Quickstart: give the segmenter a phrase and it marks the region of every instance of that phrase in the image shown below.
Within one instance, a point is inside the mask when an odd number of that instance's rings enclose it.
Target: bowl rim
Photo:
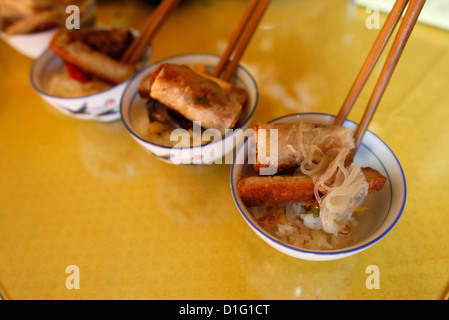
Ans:
[[[121,116],[122,122],[127,130],[131,133],[133,137],[137,138],[141,142],[163,149],[178,150],[184,150],[191,149],[202,148],[213,145],[220,142],[229,137],[233,136],[232,134],[221,138],[221,139],[212,141],[212,142],[202,145],[198,145],[187,147],[176,147],[166,146],[154,143],[147,140],[141,137],[130,128],[123,115],[123,101],[126,93],[133,82],[136,78],[149,69],[167,61],[169,61],[175,58],[181,58],[191,56],[204,56],[220,58],[220,56],[215,54],[203,53],[188,53],[168,57],[150,64],[135,74],[133,76],[129,81],[120,100],[120,106],[119,108]],[[249,114],[243,123],[239,125],[236,129],[242,129],[252,118],[257,107],[259,98],[259,91],[257,83],[252,75],[245,67],[238,63],[238,69],[240,69],[248,75],[254,85],[255,91],[255,97],[254,106]]]
[[[114,90],[130,81],[133,77],[148,66],[148,62],[150,62],[153,54],[153,47],[150,43],[147,48],[148,56],[147,61],[132,75],[120,83],[113,86],[105,90],[95,93],[78,97],[61,97],[53,95],[48,94],[38,87],[34,80],[35,71],[38,63],[43,63],[42,60],[48,55],[48,60],[46,64],[42,69],[46,69],[49,62],[48,61],[53,61],[54,58],[61,60],[63,64],[65,62],[49,48],[48,48],[37,58],[33,61],[29,74],[29,78],[31,85],[36,92],[41,95],[49,98],[62,100],[63,101],[73,101],[78,100],[87,99],[107,93]],[[116,28],[120,28],[120,26],[110,25],[112,26],[95,26],[84,29],[99,29]],[[130,28],[131,32],[139,32],[136,29]]]
[[[394,227],[402,216],[405,207],[407,196],[407,187],[405,175],[402,167],[397,157],[388,145],[374,133],[369,130],[368,131],[389,150],[399,168],[402,179],[402,183],[404,187],[404,192],[400,209],[394,221],[388,227],[385,231],[370,241],[362,245],[346,249],[340,249],[323,251],[306,249],[297,247],[284,242],[266,233],[257,225],[252,222],[247,216],[237,200],[236,191],[234,187],[234,179],[233,175],[235,170],[236,158],[241,151],[246,146],[248,138],[241,144],[235,154],[234,160],[231,166],[230,175],[230,183],[232,195],[235,203],[240,213],[253,230],[257,232],[266,241],[270,241],[286,250],[311,256],[331,257],[332,256],[345,256],[353,254],[363,250],[371,246],[386,236]],[[297,117],[304,115],[335,117],[335,115],[317,112],[306,112],[302,113],[297,113],[281,116],[267,122],[270,123],[284,119],[284,118]],[[347,119],[345,121],[357,126],[357,123],[351,120]]]

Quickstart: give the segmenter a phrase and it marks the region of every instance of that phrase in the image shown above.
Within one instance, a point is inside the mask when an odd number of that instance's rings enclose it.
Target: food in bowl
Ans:
[[[348,128],[326,124],[317,124],[302,121],[298,123],[286,123],[276,122],[254,126],[254,134],[251,139],[250,157],[253,173],[241,175],[237,187],[242,201],[247,207],[260,227],[277,239],[296,247],[313,250],[331,250],[346,247],[352,243],[352,230],[358,226],[355,216],[365,209],[364,202],[369,195],[380,191],[388,179],[371,167],[362,167],[352,161],[356,150],[352,131]]]
[[[158,159],[171,164],[189,164],[208,165],[213,163],[217,164],[225,162],[231,164],[234,149],[243,143],[244,137],[258,104],[258,87],[256,81],[249,71],[239,64],[229,83],[234,87],[243,88],[248,100],[234,129],[228,130],[224,137],[217,129],[207,129],[202,133],[197,134],[196,138],[200,136],[210,143],[191,145],[189,140],[190,134],[186,129],[172,130],[173,136],[181,141],[173,145],[163,145],[163,141],[159,142],[155,141],[160,135],[148,133],[149,123],[147,105],[149,98],[149,90],[143,98],[139,93],[139,89],[142,85],[144,79],[150,76],[157,67],[166,62],[182,65],[204,65],[208,71],[213,71],[221,60],[219,55],[197,53],[193,54],[186,54],[170,57],[152,64],[145,68],[130,80],[122,96],[120,107],[120,114],[124,125],[133,139],[142,147]],[[192,130],[202,131],[200,126],[196,125]]]
[[[70,98],[73,97],[82,97],[107,90],[118,84],[122,83],[134,74],[138,70],[136,65],[121,62],[120,59],[134,39],[132,32],[127,28],[114,27],[105,29],[92,28],[77,30],[69,30],[62,28],[57,31],[53,37],[49,45],[50,49],[59,57],[64,61],[64,68],[61,68],[53,74],[46,88],[46,93],[54,96]]]
[[[177,139],[171,139],[171,133],[178,128],[188,130],[190,136],[189,145],[181,145],[184,147],[211,142],[202,139],[202,131],[209,129],[217,129],[221,135],[225,135],[227,129],[231,129],[238,125],[248,101],[248,94],[246,89],[232,86],[231,84],[211,75],[209,70],[203,65],[186,65],[165,62],[156,67],[153,72],[143,79],[139,87],[139,95],[143,98],[148,100],[146,104],[148,113],[148,141],[165,146],[180,146]],[[192,129],[197,125],[201,126],[201,130]]]
[[[0,0],[0,29],[4,31],[7,36],[16,35],[31,34],[41,32],[63,26],[67,17],[65,11],[66,5],[76,5],[80,10],[80,16],[83,22],[86,14],[90,13],[91,0],[76,0],[68,2],[64,1],[44,0]]]

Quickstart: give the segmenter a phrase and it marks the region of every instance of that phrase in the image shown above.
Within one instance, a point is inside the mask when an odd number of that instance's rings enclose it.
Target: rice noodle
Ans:
[[[345,225],[352,212],[362,204],[368,192],[368,185],[359,165],[355,164],[349,168],[345,168],[345,161],[349,153],[354,147],[354,139],[351,131],[346,128],[334,126],[320,126],[308,131],[304,131],[304,124],[300,122],[298,128],[298,144],[294,146],[290,144],[286,146],[295,154],[300,172],[312,177],[315,183],[314,192],[320,208],[320,221],[324,231],[336,235]]]

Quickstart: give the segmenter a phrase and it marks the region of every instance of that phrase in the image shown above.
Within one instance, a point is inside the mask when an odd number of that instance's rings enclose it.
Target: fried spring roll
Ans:
[[[32,15],[20,20],[12,25],[5,30],[8,35],[20,34],[24,34],[37,32],[47,30],[58,27],[61,23],[61,19],[57,14],[50,12],[43,12],[38,14]]]
[[[119,43],[114,39],[123,39],[119,36],[119,32],[114,29],[110,30],[76,31],[70,31],[62,28],[56,32],[49,45],[53,52],[66,62],[75,66],[99,78],[114,84],[119,84],[127,79],[135,73],[136,67],[130,64],[125,64],[107,55],[121,51],[118,47]],[[102,48],[111,47],[112,44],[112,49],[105,53],[101,52]],[[92,42],[96,42],[97,50],[92,48]],[[107,39],[108,45],[101,44]],[[124,40],[129,41],[127,37],[123,37]],[[91,31],[92,35],[88,36]]]
[[[168,107],[176,111],[191,121],[201,121],[201,126],[206,129],[213,128],[220,130],[222,133],[226,129],[230,129],[234,127],[240,117],[242,110],[242,105],[230,94],[215,82],[200,75],[187,66],[167,63],[163,63],[154,70],[151,80],[150,97],[158,101]]]
[[[128,28],[112,28],[110,29],[82,29],[70,32],[70,37],[72,41],[81,41],[93,49],[102,53],[118,61],[121,59],[127,49],[131,44],[134,39],[134,37]]]
[[[242,176],[239,181],[238,186],[239,193],[246,206],[253,207],[262,207],[275,206],[298,203],[311,202],[315,201],[314,190],[314,183],[311,177],[304,175],[286,175],[264,176],[252,175],[254,176]],[[366,167],[361,169],[369,185],[368,194],[380,191],[386,182],[386,178],[376,170],[372,168]]]
[[[315,124],[304,122],[292,124],[280,123],[261,124],[254,127],[255,134],[253,140],[255,147],[256,162],[253,166],[255,171],[258,173],[260,168],[272,165],[277,165],[278,172],[291,168],[295,168],[299,165],[298,156],[301,152],[301,145],[315,145],[325,152],[331,148],[338,147],[347,147],[350,151],[345,163],[348,165],[352,163],[352,151],[355,146],[352,131],[345,127],[330,125]],[[278,145],[271,145],[271,138],[272,130],[276,130],[278,138],[273,141]],[[277,151],[277,158],[271,157],[271,153],[275,147]],[[263,128],[267,138],[261,138],[260,132]]]

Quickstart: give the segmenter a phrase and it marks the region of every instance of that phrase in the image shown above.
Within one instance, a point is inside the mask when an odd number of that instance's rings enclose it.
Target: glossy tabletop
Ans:
[[[0,43],[0,287],[8,299],[446,299],[449,288],[449,164],[449,32],[418,23],[412,35],[390,84],[369,129],[386,142],[399,159],[405,173],[408,191],[405,209],[396,227],[382,240],[361,253],[340,260],[321,262],[300,260],[280,253],[261,240],[248,226],[235,206],[230,189],[230,165],[176,166],[162,162],[143,150],[129,135],[120,120],[108,123],[78,120],[57,112],[34,92],[29,81],[29,72],[33,61],[21,55],[4,42]],[[241,62],[254,75],[259,87],[259,103],[252,123],[264,122],[290,113],[317,112],[336,114],[379,30],[366,28],[367,11],[346,0],[273,0]],[[221,54],[248,1],[185,1],[171,15],[153,41],[153,62],[178,54],[203,52]],[[97,1],[97,24],[117,24],[140,28],[154,8],[150,2],[134,1]],[[380,69],[378,65],[348,119],[358,122]],[[78,266],[80,289],[68,289],[65,282],[71,274],[67,266]],[[371,289],[366,285],[372,265],[379,267],[380,287]]]

